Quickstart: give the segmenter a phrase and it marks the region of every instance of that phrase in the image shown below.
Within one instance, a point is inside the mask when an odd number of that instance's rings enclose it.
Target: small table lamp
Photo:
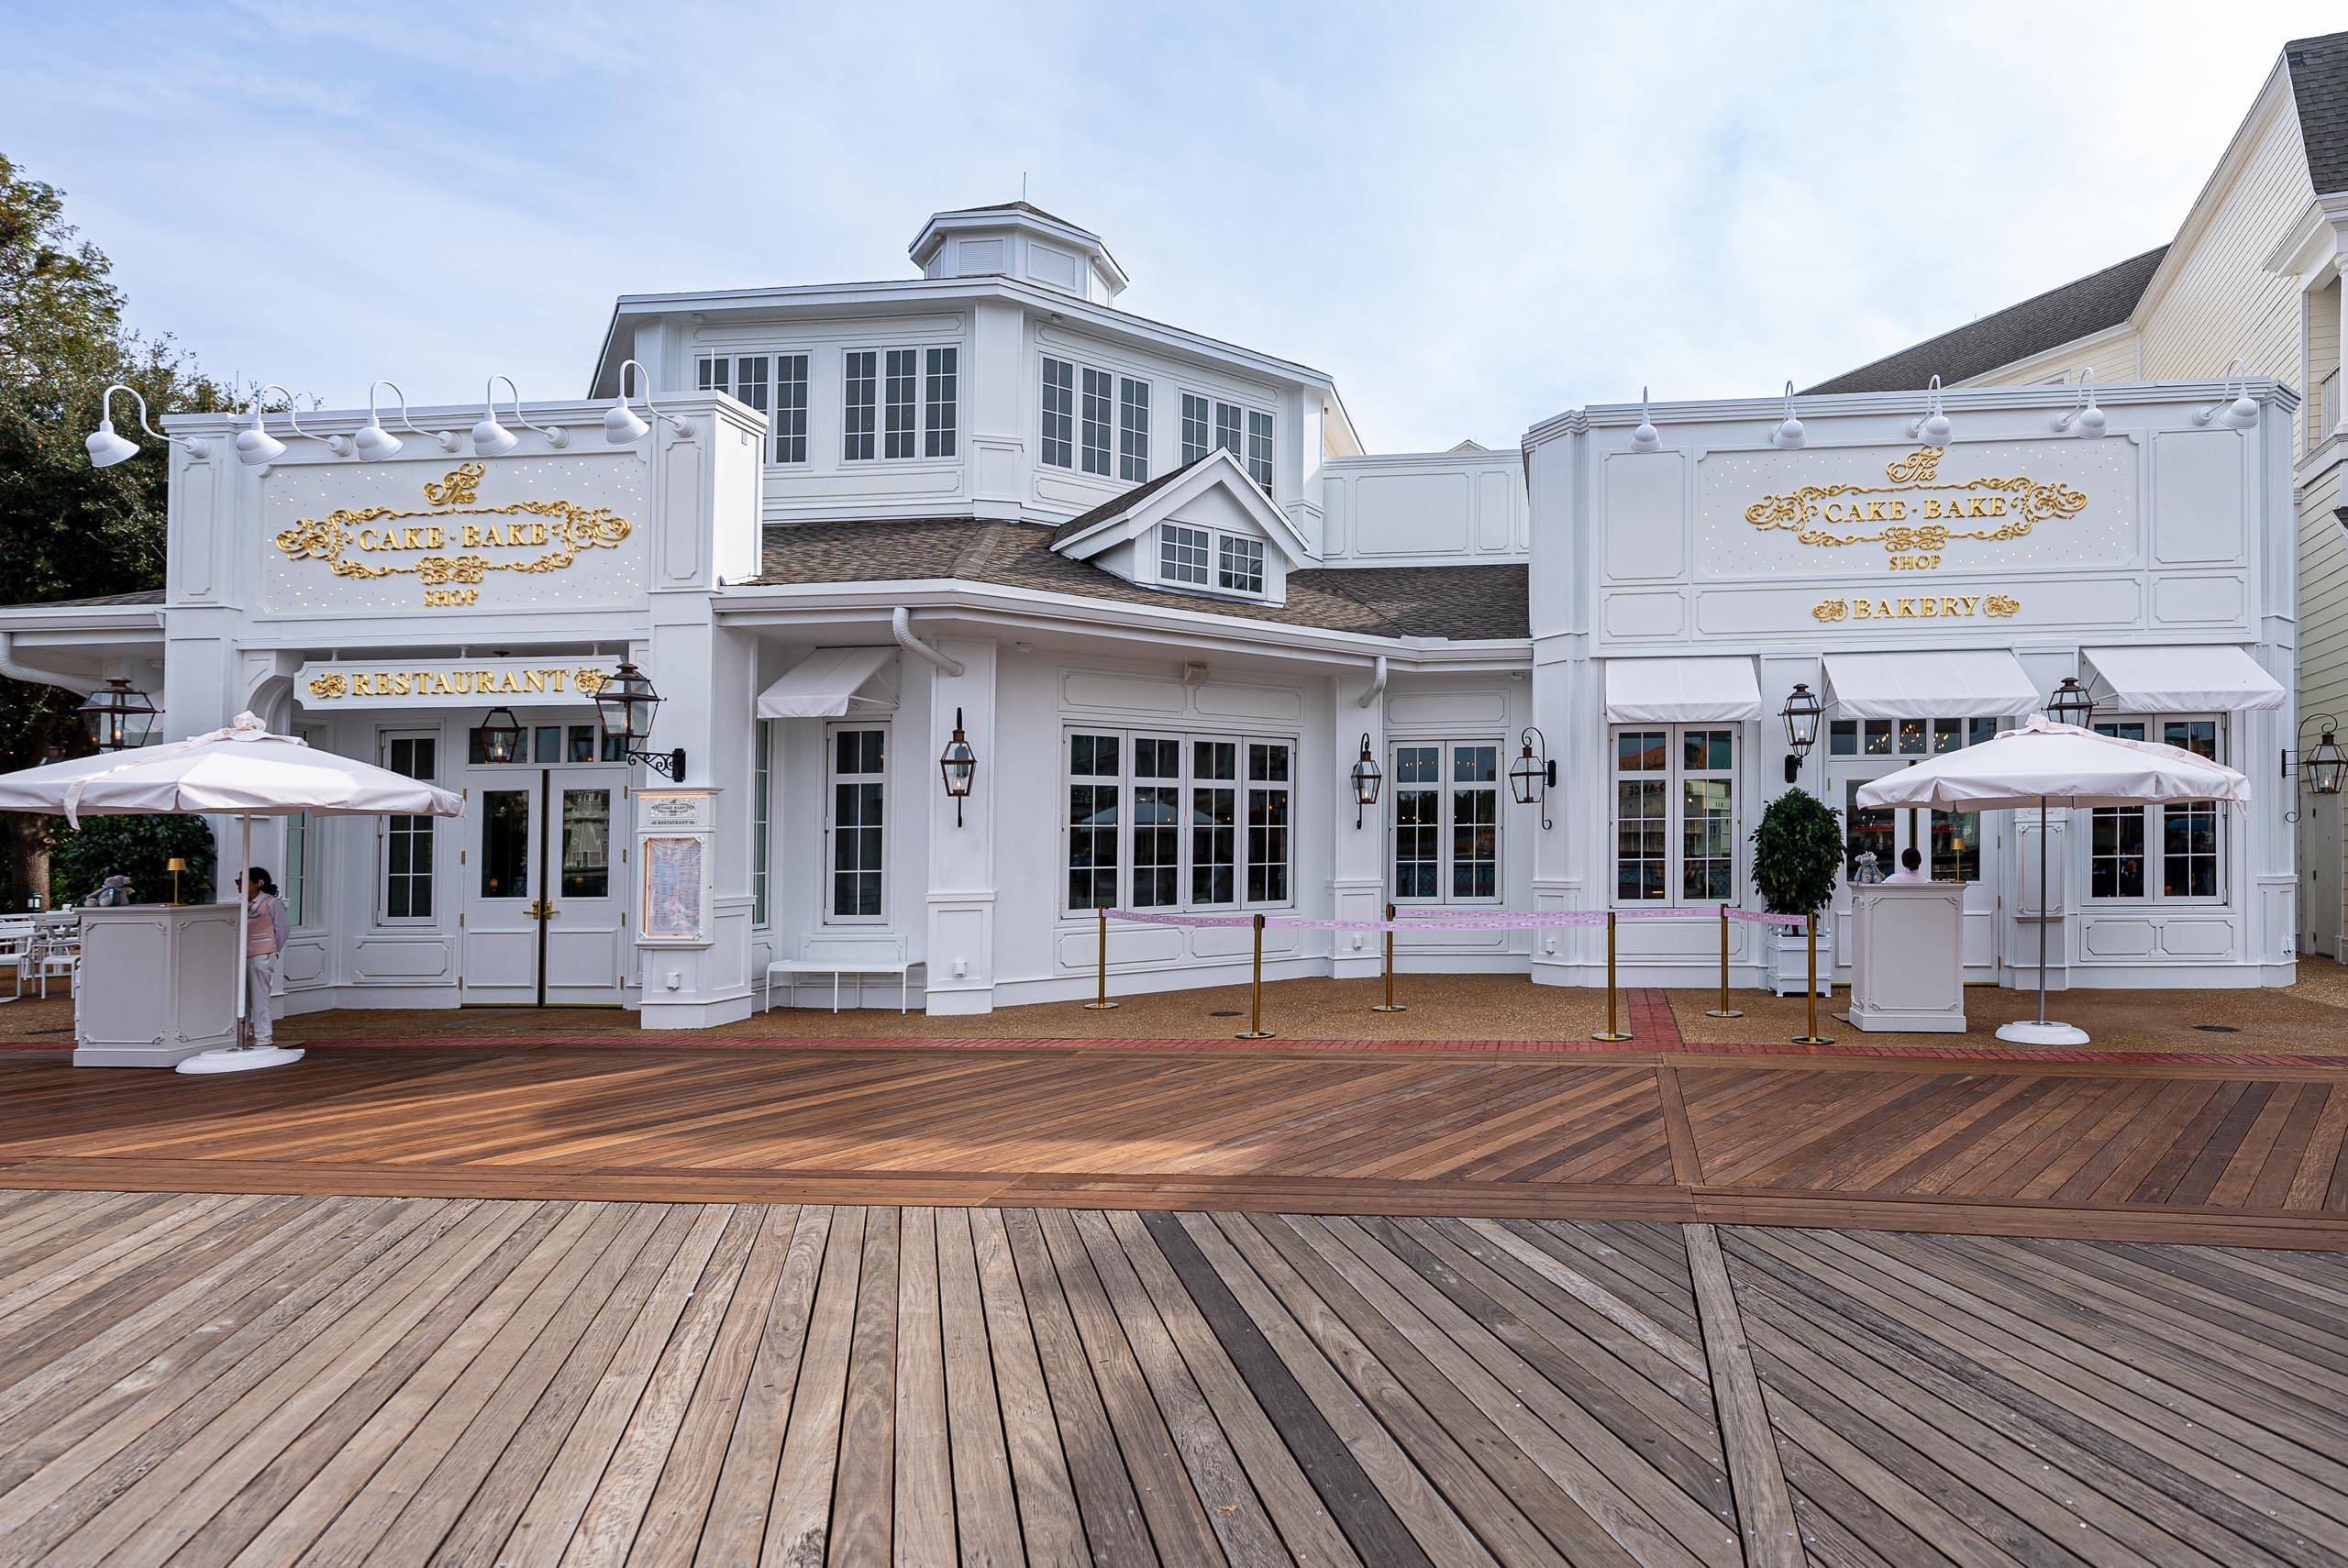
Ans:
[[[172,903],[176,907],[180,902],[179,876],[187,869],[186,860],[180,856],[172,856],[167,861],[167,869],[172,874],[173,886]]]

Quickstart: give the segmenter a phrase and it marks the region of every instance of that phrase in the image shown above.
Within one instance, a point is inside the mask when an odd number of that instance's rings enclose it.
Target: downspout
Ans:
[[[1358,705],[1366,710],[1374,705],[1386,688],[1389,677],[1389,663],[1387,656],[1381,655],[1376,657],[1370,685],[1358,700]]]
[[[891,625],[894,639],[902,648],[922,658],[947,675],[958,677],[964,673],[964,666],[915,636],[912,629],[910,611],[907,607],[900,606],[892,610]]]
[[[30,684],[56,687],[87,697],[104,682],[79,678],[69,678],[22,663],[13,656],[13,633],[0,629],[0,676]]]

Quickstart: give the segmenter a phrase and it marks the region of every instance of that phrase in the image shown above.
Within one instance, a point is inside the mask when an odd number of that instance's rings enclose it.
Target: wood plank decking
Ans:
[[[1910,1063],[1739,1062],[1691,1054],[1611,1058],[1181,1052],[576,1049],[327,1052],[288,1072],[204,1079],[67,1068],[56,1060],[0,1060],[0,1184],[33,1187],[430,1196],[1191,1209],[1752,1222],[2273,1246],[2348,1247],[2348,1081],[2329,1069],[1955,1066]]]
[[[1264,1563],[1736,1566],[2348,1563],[2348,1259],[2316,1253],[1576,1221],[966,1209],[0,1191],[0,1564],[274,1565]]]

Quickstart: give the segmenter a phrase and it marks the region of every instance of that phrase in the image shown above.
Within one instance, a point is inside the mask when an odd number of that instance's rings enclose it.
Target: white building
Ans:
[[[1752,905],[1747,834],[1785,781],[1781,704],[1799,680],[1833,704],[1800,779],[1841,806],[1855,782],[2032,708],[2063,675],[2089,680],[2112,721],[2240,760],[2287,744],[2294,675],[2290,390],[2253,381],[2246,422],[2216,380],[2101,387],[2102,439],[2086,440],[2064,386],[1953,391],[1935,447],[1920,389],[1804,399],[1805,445],[1783,447],[1778,399],[1655,407],[1591,408],[1537,425],[1520,452],[1367,455],[1327,374],[1124,311],[1124,271],[1096,236],[1021,204],[933,216],[901,282],[623,298],[584,402],[499,409],[515,446],[466,436],[480,410],[420,410],[385,458],[363,412],[316,415],[265,465],[237,459],[242,416],[174,419],[168,583],[127,602],[0,608],[0,673],[85,689],[114,674],[158,693],[176,735],[238,712],[464,791],[459,820],[294,823],[270,852],[296,908],[285,1005],[625,1004],[671,1028],[737,1018],[759,1004],[773,960],[776,1003],[857,1002],[897,1006],[901,968],[929,1011],[959,1013],[1091,993],[1102,909],[1374,918],[1386,902],[1518,909]],[[2259,770],[2247,817],[2178,810],[2060,821],[2054,984],[2253,985],[2290,977],[2294,921],[2287,792]],[[2016,823],[1882,820],[1855,824],[1853,848],[1928,845],[1941,871],[1970,881],[1969,976],[2033,985],[2037,900]],[[1150,990],[1244,979],[1251,933],[1230,926],[1111,925],[1112,988]],[[1600,982],[1598,933],[1461,930],[1410,938],[1404,966]],[[664,696],[647,752],[686,754],[677,785],[603,743],[587,688],[627,658]],[[1703,983],[1718,962],[1714,918],[1626,926],[1628,983]],[[1378,972],[1374,934],[1272,930],[1267,977]],[[613,445],[604,425],[633,359],[666,417]],[[1516,804],[1506,774],[1525,746],[1558,766],[1556,787]],[[948,797],[939,758],[958,732],[978,757],[968,799]],[[1384,774],[1376,805],[1358,806],[1350,776],[1365,748]],[[508,712],[523,735],[502,763],[482,726]],[[1755,982],[1766,955],[1739,948],[1737,980]]]

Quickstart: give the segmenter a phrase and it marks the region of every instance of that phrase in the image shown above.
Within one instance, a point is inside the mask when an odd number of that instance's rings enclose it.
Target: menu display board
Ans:
[[[698,836],[648,836],[642,841],[644,875],[642,933],[647,940],[699,941],[707,936],[702,921],[705,900],[703,840]]]

